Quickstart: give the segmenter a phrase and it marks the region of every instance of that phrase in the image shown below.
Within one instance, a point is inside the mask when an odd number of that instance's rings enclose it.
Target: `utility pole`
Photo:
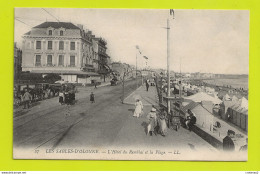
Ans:
[[[123,84],[123,91],[122,100],[122,104],[124,104],[124,99],[125,95],[124,97],[125,91],[125,78],[126,72],[124,72],[123,77],[123,81],[122,86]]]
[[[170,30],[169,17],[167,20],[167,99],[168,97],[167,102],[167,109],[169,115],[170,113],[170,107],[171,103],[169,99],[170,95]]]
[[[137,75],[137,49],[136,51],[136,90],[138,88],[138,84]]]

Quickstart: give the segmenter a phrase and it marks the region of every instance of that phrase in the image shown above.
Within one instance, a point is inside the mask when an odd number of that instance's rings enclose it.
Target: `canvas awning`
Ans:
[[[63,70],[48,70],[50,71],[42,70],[32,70],[31,73],[49,74],[53,74],[68,75],[80,75],[95,76],[101,76],[97,73],[93,72],[75,71],[71,70],[67,71]]]
[[[219,104],[223,102],[219,99],[211,96],[204,92],[199,92],[195,94],[184,98],[190,100],[191,100],[195,102],[210,101],[212,101],[213,104]]]

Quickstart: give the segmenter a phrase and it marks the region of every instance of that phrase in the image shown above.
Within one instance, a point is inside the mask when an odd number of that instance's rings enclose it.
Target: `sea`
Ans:
[[[212,84],[220,86],[227,86],[227,85],[232,87],[235,88],[239,89],[242,88],[246,90],[248,90],[248,78],[224,78],[219,79],[215,78],[217,79],[213,79],[203,80],[203,81],[209,84]]]

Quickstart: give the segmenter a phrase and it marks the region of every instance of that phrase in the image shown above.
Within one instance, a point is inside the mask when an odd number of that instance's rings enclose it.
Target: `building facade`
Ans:
[[[16,81],[19,77],[22,71],[22,50],[18,48],[17,49],[17,45],[18,44],[14,43],[14,78]]]
[[[23,52],[22,71],[28,71],[32,73],[40,73],[42,74],[55,73],[60,75],[64,81],[79,83],[90,83],[92,79],[99,78],[99,74],[95,73],[95,70],[93,65],[94,55],[94,51],[92,42],[93,36],[90,32],[84,32],[82,24],[77,26],[71,23],[67,22],[46,22],[34,27],[28,32],[24,34],[23,46],[22,48]]]
[[[110,57],[108,56],[106,52],[107,48],[107,46],[106,48],[107,42],[102,38],[93,38],[93,45],[94,55],[96,56],[94,56],[97,61],[95,62],[99,62],[94,65],[95,69],[97,69],[99,71],[104,71],[105,69],[103,65],[110,65],[111,61],[110,62]]]
[[[95,38],[95,36],[92,40],[93,42],[94,58],[95,62],[94,65],[93,65],[96,71],[103,76],[104,80],[105,81],[106,81],[106,77],[109,77],[110,75],[110,66],[111,62],[110,58],[107,54],[106,52],[107,50],[107,42],[102,38]]]

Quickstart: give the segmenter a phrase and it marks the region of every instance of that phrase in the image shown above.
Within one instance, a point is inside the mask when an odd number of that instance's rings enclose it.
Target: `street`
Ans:
[[[122,104],[121,100],[122,92],[122,85],[116,86],[104,86],[97,89],[89,88],[80,88],[76,96],[77,103],[71,106],[59,105],[57,97],[43,101],[34,106],[24,113],[19,115],[15,115],[14,120],[14,148],[31,148],[35,149],[44,148],[48,148],[91,147],[136,147],[134,148],[143,147],[164,147],[187,148],[191,150],[207,149],[211,151],[215,150],[213,147],[194,133],[182,128],[177,132],[173,130],[168,130],[167,136],[163,137],[159,135],[155,136],[146,136],[145,129],[147,125],[147,120],[146,116],[150,110],[151,106],[144,106],[144,115],[140,118],[136,118],[132,117],[134,109],[134,105]],[[129,81],[125,83],[125,92],[126,96],[132,93],[136,87],[136,81]],[[89,95],[93,90],[96,102],[92,104],[89,100]],[[156,87],[150,87],[150,92],[154,93]]]

